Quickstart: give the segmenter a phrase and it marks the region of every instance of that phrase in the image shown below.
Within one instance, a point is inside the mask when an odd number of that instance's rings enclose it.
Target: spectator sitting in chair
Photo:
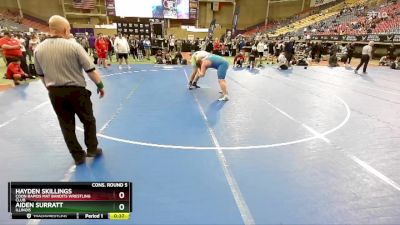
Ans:
[[[24,80],[28,77],[28,74],[24,72],[22,68],[21,67],[21,63],[20,59],[16,58],[12,58],[14,59],[11,59],[9,64],[7,68],[6,77],[6,79],[11,79],[13,80],[15,85],[19,85],[20,84],[19,81]]]

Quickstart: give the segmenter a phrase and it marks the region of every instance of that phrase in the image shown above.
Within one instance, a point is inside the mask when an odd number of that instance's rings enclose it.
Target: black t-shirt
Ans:
[[[393,56],[395,51],[395,50],[394,46],[389,46],[388,50],[388,54],[391,56]]]
[[[258,53],[256,49],[255,49],[251,50],[251,51],[249,55],[249,59],[250,61],[254,61],[257,56]]]
[[[268,48],[268,52],[271,54],[275,53],[274,52],[275,43],[271,42],[270,44],[269,42]]]
[[[140,50],[144,50],[144,48],[143,41],[139,41],[138,46],[138,47]]]
[[[176,59],[182,59],[183,57],[181,53],[177,53],[175,56]]]
[[[284,48],[285,52],[290,53],[292,53],[293,55],[294,51],[294,47],[293,42],[290,42],[286,43]]]

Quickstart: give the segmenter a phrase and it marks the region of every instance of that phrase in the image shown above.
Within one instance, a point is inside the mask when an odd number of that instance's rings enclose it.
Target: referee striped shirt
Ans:
[[[95,70],[95,66],[87,53],[81,45],[76,42],[72,42],[67,39],[59,37],[53,37],[45,40],[37,46],[34,53],[35,67],[37,74],[44,77],[46,87],[72,86],[85,87],[86,84],[83,71],[90,72]]]

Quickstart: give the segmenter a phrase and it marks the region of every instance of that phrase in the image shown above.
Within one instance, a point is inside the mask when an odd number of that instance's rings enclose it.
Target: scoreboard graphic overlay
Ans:
[[[132,189],[133,187],[131,182],[8,182],[8,194],[9,198],[8,205],[8,211],[10,212],[12,219],[108,219],[123,220],[128,219],[132,210]]]

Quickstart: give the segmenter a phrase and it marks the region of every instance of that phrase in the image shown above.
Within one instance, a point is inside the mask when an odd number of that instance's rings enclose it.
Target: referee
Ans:
[[[102,154],[102,149],[98,147],[98,143],[96,135],[96,121],[93,114],[92,103],[90,99],[91,92],[85,88],[86,84],[83,72],[84,69],[92,81],[97,85],[101,99],[104,95],[104,86],[101,80],[100,74],[95,70],[95,66],[82,46],[76,42],[68,41],[70,30],[70,26],[68,20],[61,16],[55,15],[49,19],[50,38],[39,44],[35,50],[34,54],[35,60],[35,66],[37,73],[48,90],[51,103],[58,118],[61,129],[67,146],[74,160],[76,165],[85,163],[87,157],[95,157]],[[87,148],[87,154],[82,148],[77,139],[75,132],[75,113],[84,125],[84,137]]]
[[[358,71],[363,64],[363,74],[365,74],[367,73],[366,70],[369,62],[372,58],[372,54],[373,48],[372,48],[374,45],[374,41],[370,41],[368,45],[364,46],[362,50],[362,55],[360,63],[355,70],[355,73],[358,74]]]

